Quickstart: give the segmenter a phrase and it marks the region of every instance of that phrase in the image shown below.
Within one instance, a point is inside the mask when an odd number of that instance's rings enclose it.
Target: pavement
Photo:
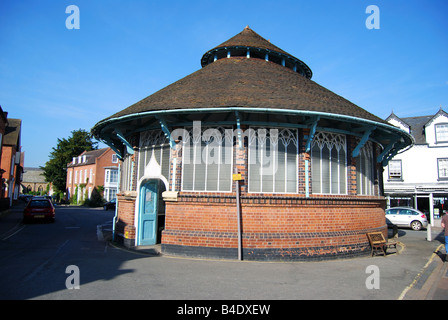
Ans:
[[[383,281],[393,281],[394,285],[399,286],[401,293],[397,299],[402,300],[448,300],[448,264],[445,260],[446,256],[443,233],[440,223],[437,219],[431,231],[432,241],[426,241],[427,231],[414,232],[412,236],[407,235],[407,229],[399,231],[399,239],[398,253],[392,252],[385,257],[372,257],[372,263],[380,266]],[[20,203],[7,210],[0,212],[0,241],[4,241],[19,233],[25,227],[22,223],[22,214],[25,203]],[[163,256],[160,251],[160,246],[152,246],[140,248],[133,250],[127,249],[111,242],[111,225],[108,224],[100,227],[97,231],[99,240],[109,241],[111,245],[122,250],[131,251],[140,254],[151,256]],[[314,266],[330,274],[334,269],[334,264],[326,262],[311,262]],[[355,258],[355,259],[337,260],[338,265],[342,266],[346,264],[347,268],[356,263],[356,259],[369,259],[371,258]],[[396,276],[392,279],[386,275],[404,275]],[[408,277],[411,272],[413,277]],[[212,263],[221,263],[215,261]]]
[[[23,228],[22,219],[23,215],[23,211],[25,207],[25,203],[23,201],[19,201],[16,205],[6,210],[0,212],[0,241],[4,241],[11,237],[15,234],[19,232]]]
[[[445,246],[441,245],[439,249],[435,252],[422,271],[404,291],[399,299],[402,300],[448,300],[448,262],[444,262],[445,258],[445,250],[440,248]]]
[[[443,229],[440,224],[440,219],[436,219],[433,227],[432,228],[432,242],[438,244],[439,244],[421,271],[410,285],[406,287],[399,299],[402,300],[448,300],[448,264],[444,241],[444,234]],[[426,239],[425,242],[430,243]]]

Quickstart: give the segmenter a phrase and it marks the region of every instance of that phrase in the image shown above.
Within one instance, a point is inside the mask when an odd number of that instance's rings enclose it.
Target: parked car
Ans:
[[[55,215],[55,209],[53,203],[48,198],[44,197],[33,197],[28,203],[25,208],[23,217],[25,222],[33,220],[44,220],[46,219],[54,223]]]
[[[26,203],[28,203],[30,199],[31,200],[33,197],[33,195],[22,195],[22,193],[19,197],[19,199],[25,202]]]
[[[103,210],[107,210],[111,209],[115,210],[116,206],[116,198],[115,198],[113,199],[112,199],[104,204],[103,208],[105,209]]]
[[[412,208],[402,207],[391,208],[386,210],[386,220],[387,224],[392,225],[396,225],[402,227],[409,227],[415,230],[420,230],[427,227],[428,223],[426,215],[418,210]]]

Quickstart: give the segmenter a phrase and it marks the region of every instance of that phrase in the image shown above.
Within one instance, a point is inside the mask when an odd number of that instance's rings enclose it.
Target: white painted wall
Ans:
[[[445,186],[448,188],[448,181],[439,180],[438,169],[438,158],[448,158],[448,142],[441,143],[437,143],[435,133],[435,125],[441,123],[448,123],[448,117],[443,113],[438,113],[435,117],[426,124],[425,128],[426,144],[417,144],[408,150],[401,154],[396,155],[392,160],[402,160],[402,181],[393,180],[389,180],[389,169],[387,166],[384,171],[384,183],[385,191],[387,192],[394,188],[402,188],[424,187],[428,188],[435,187],[439,188]],[[388,122],[410,133],[409,126],[402,125],[403,123],[395,119],[390,119]]]

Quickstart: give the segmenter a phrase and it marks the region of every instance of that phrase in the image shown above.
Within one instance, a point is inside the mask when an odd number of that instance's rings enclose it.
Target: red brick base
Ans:
[[[294,196],[265,195],[261,196],[246,196],[241,198],[242,216],[242,236],[243,260],[300,260],[336,258],[369,254],[370,249],[366,233],[374,231],[382,231],[387,237],[387,229],[384,212],[385,201],[382,197],[316,196],[308,198]],[[179,196],[179,202],[166,202],[166,222],[162,237],[162,251],[168,254],[225,258],[237,258],[238,239],[237,226],[237,216],[235,196],[231,194],[215,196],[208,194],[184,194]]]
[[[123,243],[127,247],[131,247],[135,246],[136,233],[135,226],[135,217],[136,193],[128,193],[126,194],[117,194],[117,210],[118,214],[116,220],[115,227],[115,231],[114,238],[116,242]]]

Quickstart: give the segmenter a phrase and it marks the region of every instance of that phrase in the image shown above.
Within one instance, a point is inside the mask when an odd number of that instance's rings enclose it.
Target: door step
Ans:
[[[151,255],[157,255],[157,256],[162,254],[161,249],[161,245],[159,244],[155,245],[148,245],[136,246],[134,249],[135,251]]]

